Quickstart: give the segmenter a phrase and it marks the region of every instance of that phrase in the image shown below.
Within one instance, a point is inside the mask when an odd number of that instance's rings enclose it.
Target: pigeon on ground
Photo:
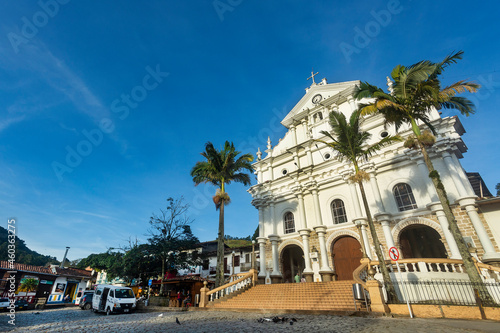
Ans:
[[[297,319],[293,318],[290,319],[294,322],[297,322]]]
[[[162,313],[158,315],[158,317],[162,317],[163,315],[163,313]]]
[[[177,317],[176,318],[176,323],[180,325],[181,325],[181,324]]]
[[[40,314],[40,312],[35,312],[37,313],[33,313],[36,315]]]

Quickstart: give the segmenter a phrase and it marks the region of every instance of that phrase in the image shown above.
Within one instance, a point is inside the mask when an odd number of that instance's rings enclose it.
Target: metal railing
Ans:
[[[474,283],[467,281],[452,281],[446,280],[440,281],[433,280],[429,281],[392,281],[398,297],[398,300],[389,300],[388,303],[406,303],[408,301],[412,304],[452,305],[477,305],[477,299],[479,294],[489,294],[486,300],[482,299],[482,305],[500,307],[500,283]]]

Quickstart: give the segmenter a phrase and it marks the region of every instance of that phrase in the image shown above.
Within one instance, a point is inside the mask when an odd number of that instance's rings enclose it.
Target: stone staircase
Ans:
[[[357,302],[355,308],[352,290],[352,285],[355,281],[334,281],[332,282],[298,283],[275,284],[265,285],[257,285],[232,298],[228,299],[222,298],[215,303],[211,301],[208,306],[214,308],[239,309],[258,309],[281,310],[302,310],[325,311],[357,311],[366,311],[366,308],[361,306],[361,302]]]

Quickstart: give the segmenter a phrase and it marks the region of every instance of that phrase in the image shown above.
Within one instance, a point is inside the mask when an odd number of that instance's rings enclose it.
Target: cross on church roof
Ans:
[[[315,83],[314,76],[318,74],[319,72],[314,73],[314,72],[312,69],[311,76],[308,78],[306,79],[308,80],[312,78],[313,86]]]

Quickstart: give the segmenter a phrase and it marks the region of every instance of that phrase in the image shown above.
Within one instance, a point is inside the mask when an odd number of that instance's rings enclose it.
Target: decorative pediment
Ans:
[[[334,104],[340,105],[342,103],[346,102],[349,97],[351,96],[356,85],[360,84],[360,81],[350,81],[346,82],[329,84],[316,84],[306,89],[306,93],[290,112],[286,116],[281,123],[288,128],[297,121],[299,121],[308,115],[310,111],[320,108],[329,107]]]

